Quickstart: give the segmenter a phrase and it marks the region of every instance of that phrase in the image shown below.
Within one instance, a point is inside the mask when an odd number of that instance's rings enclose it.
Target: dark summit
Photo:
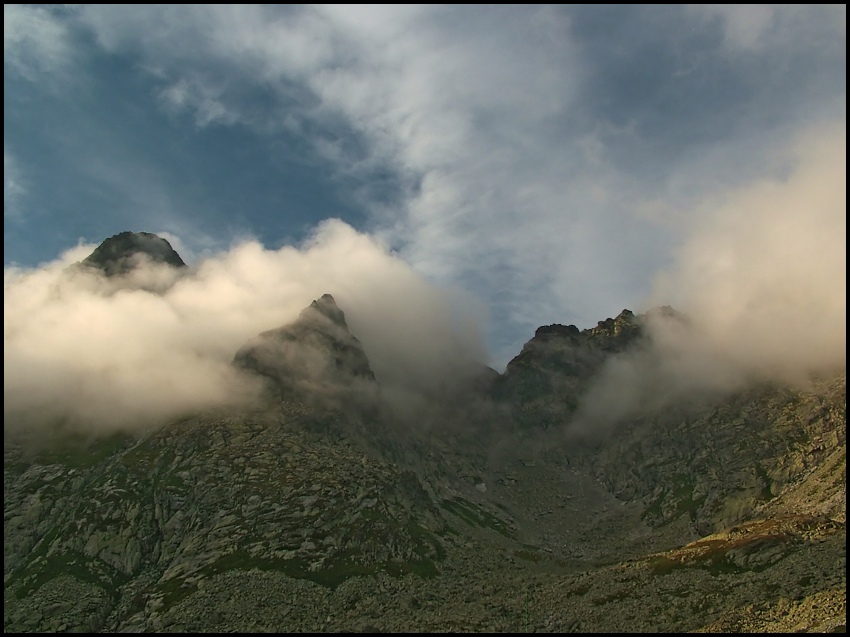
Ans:
[[[116,276],[126,274],[145,262],[157,264],[166,264],[176,268],[182,268],[187,266],[178,254],[166,240],[152,233],[125,231],[106,239],[94,250],[92,254],[82,261],[82,265],[96,268],[102,271],[108,276]]]

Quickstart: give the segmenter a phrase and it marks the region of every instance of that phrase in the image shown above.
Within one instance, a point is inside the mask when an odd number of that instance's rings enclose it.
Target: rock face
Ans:
[[[561,427],[607,359],[647,343],[646,317],[626,311],[587,330],[557,325],[540,327],[503,375],[484,375],[468,387],[470,406],[490,402],[491,425],[473,437],[450,436],[463,422],[452,422],[419,436],[387,416],[368,358],[331,295],[315,300],[294,323],[259,335],[237,351],[233,363],[270,381],[269,399],[251,409],[200,413],[136,437],[123,435],[35,450],[4,440],[4,629],[8,632],[260,632],[264,631],[663,632],[839,632],[846,621],[846,374],[816,379],[806,389],[754,384],[730,395],[637,417],[589,444],[564,439]],[[444,411],[444,418],[465,420],[469,412]]]
[[[563,423],[575,409],[582,392],[610,354],[619,352],[639,342],[645,335],[644,319],[624,309],[616,318],[600,321],[596,327],[580,331],[576,326],[551,325],[538,328],[533,338],[525,344],[520,354],[509,362],[503,376],[496,381],[493,391],[496,398],[510,406],[515,422],[523,429],[549,429]]]
[[[262,333],[244,345],[235,355],[234,364],[258,374],[269,380],[274,391],[282,395],[299,391],[314,391],[319,388],[332,389],[350,386],[355,383],[362,382],[374,383],[375,378],[359,340],[351,334],[345,320],[344,312],[338,308],[331,294],[324,294],[321,298],[312,302],[294,323]]]
[[[81,262],[82,266],[95,268],[110,276],[124,275],[146,263],[165,264],[177,268],[182,268],[187,266],[178,254],[166,240],[152,233],[125,231],[111,237],[100,244],[92,254]]]

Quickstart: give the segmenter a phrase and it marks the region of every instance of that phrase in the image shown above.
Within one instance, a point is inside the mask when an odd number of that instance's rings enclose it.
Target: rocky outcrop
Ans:
[[[715,532],[769,509],[774,515],[797,514],[822,516],[843,521],[846,507],[846,483],[843,472],[846,455],[846,375],[814,381],[807,390],[765,386],[742,391],[719,402],[708,401],[633,422],[611,434],[605,445],[585,459],[588,469],[621,500],[643,502],[646,520],[653,525],[667,524],[681,516],[687,516],[699,536]]]
[[[636,317],[630,310],[623,310],[616,318],[600,321],[596,327],[579,331],[576,326],[553,325],[538,327],[534,337],[524,345],[521,353],[509,362],[503,375],[493,385],[492,394],[496,400],[510,407],[515,425],[522,431],[531,432],[551,429],[562,426],[576,409],[581,395],[610,355],[639,345],[645,336],[644,317]]]
[[[645,522],[639,502],[622,503],[585,472],[540,458],[533,464],[518,463],[496,475],[425,481],[326,434],[306,432],[321,415],[292,406],[279,413],[209,415],[175,424],[138,443],[117,446],[107,459],[83,467],[82,459],[36,458],[23,473],[6,473],[6,496],[28,492],[36,497],[7,501],[7,520],[29,517],[36,528],[48,529],[5,576],[4,620],[6,631],[239,631],[410,631],[519,632],[798,630],[827,632],[841,625],[846,615],[845,525],[827,516],[793,515],[757,518],[677,547],[670,533],[675,522],[655,528]],[[487,480],[486,493],[474,488]]]
[[[322,414],[296,407],[274,414],[204,416],[178,423],[112,454],[107,461],[80,469],[36,463],[19,475],[7,472],[6,587],[11,598],[28,600],[63,569],[92,588],[94,597],[111,599],[110,610],[122,608],[122,623],[156,625],[156,618],[198,588],[201,581],[231,569],[272,571],[334,587],[349,577],[377,573],[435,572],[443,548],[436,532],[442,530],[442,520],[417,479],[391,465],[306,430],[317,428],[315,420],[335,418],[333,413]],[[53,620],[31,628],[50,631]],[[11,541],[27,529],[27,541]]]
[[[135,269],[150,264],[163,264],[176,268],[183,268],[187,266],[167,240],[152,233],[125,231],[111,237],[100,244],[93,253],[81,262],[82,266],[99,270],[109,277],[124,275]]]

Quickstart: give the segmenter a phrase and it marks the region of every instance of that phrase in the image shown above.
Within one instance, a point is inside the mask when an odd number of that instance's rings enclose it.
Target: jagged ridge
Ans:
[[[122,435],[87,447],[56,449],[32,458],[8,442],[4,451],[4,626],[7,631],[424,631],[546,631],[834,630],[844,626],[846,595],[846,382],[844,374],[804,390],[764,386],[679,414],[671,410],[630,422],[590,448],[521,433],[547,431],[571,413],[585,386],[608,357],[642,345],[645,319],[626,311],[587,330],[562,325],[541,326],[501,377],[469,388],[469,403],[497,398],[491,414],[509,413],[505,421],[462,449],[434,429],[432,439],[395,430],[391,458],[368,411],[352,410],[342,390],[375,383],[367,357],[330,294],[313,302],[294,323],[262,334],[235,353],[235,364],[269,379],[279,399],[248,411],[200,414],[136,439]],[[367,437],[345,435],[357,426]]]

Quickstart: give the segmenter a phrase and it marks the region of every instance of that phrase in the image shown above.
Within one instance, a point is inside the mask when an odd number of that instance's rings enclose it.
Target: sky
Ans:
[[[168,239],[189,265],[223,281],[173,298],[172,313],[189,306],[218,311],[228,348],[277,325],[326,292],[334,295],[359,338],[392,358],[411,346],[436,369],[463,349],[501,372],[538,326],[557,323],[587,328],[628,308],[638,313],[665,303],[703,318],[705,330],[733,356],[764,366],[807,365],[825,359],[844,361],[846,319],[846,5],[412,6],[4,5],[4,216],[5,346],[44,294],[25,295],[109,236],[126,230],[154,232]],[[45,327],[62,314],[42,304]],[[58,342],[31,327],[28,341]],[[190,338],[195,329],[166,331],[169,339]],[[224,317],[237,303],[252,319]],[[139,308],[130,304],[116,316],[138,316]],[[21,346],[17,358],[39,367]]]

